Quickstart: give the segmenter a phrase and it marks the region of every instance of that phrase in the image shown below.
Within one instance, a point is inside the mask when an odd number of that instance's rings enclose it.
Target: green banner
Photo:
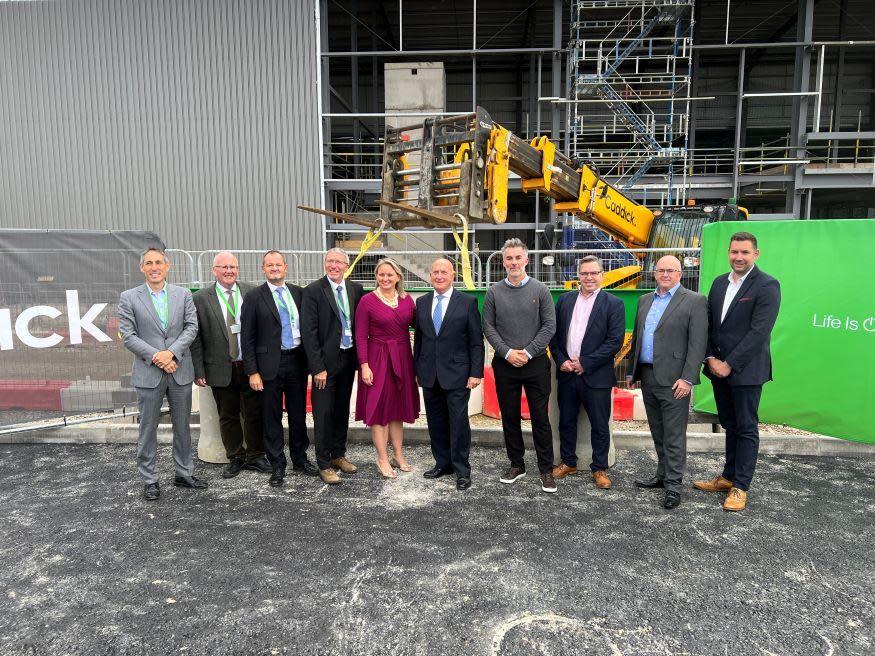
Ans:
[[[851,220],[742,222],[714,223],[703,228],[700,289],[706,296],[715,277],[729,274],[728,253],[729,237],[738,230],[749,231],[757,237],[760,254],[757,266],[780,281],[782,295],[780,311],[771,339],[774,380],[764,385],[760,411],[760,422],[788,425],[821,434],[860,442],[875,443],[875,270],[872,263],[875,243],[875,220]],[[695,410],[716,412],[710,381],[704,377],[695,392]]]

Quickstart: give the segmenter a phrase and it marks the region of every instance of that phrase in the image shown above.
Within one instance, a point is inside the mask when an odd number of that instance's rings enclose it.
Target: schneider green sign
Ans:
[[[875,443],[875,275],[875,220],[855,220],[748,222],[717,223],[706,226],[703,231],[700,292],[707,295],[714,278],[729,273],[727,250],[731,234],[740,230],[750,231],[757,236],[760,254],[757,266],[780,281],[782,298],[780,311],[771,339],[774,380],[764,385],[759,421],[789,425],[822,434],[862,442]],[[705,378],[695,393],[695,409],[716,413],[710,382]]]

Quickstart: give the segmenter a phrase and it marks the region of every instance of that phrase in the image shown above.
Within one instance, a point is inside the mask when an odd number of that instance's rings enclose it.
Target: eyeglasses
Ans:
[[[671,269],[655,269],[654,272],[659,275],[669,275],[673,273],[679,273],[680,271],[681,270]]]
[[[218,265],[213,267],[213,268],[225,271],[229,271],[238,270],[240,266],[234,265],[226,265],[218,266]]]
[[[595,272],[579,272],[579,277],[584,278],[596,278],[603,273],[601,271],[597,271]]]

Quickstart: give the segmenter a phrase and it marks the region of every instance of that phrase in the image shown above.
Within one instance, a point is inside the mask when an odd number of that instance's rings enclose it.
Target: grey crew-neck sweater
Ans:
[[[530,277],[523,287],[512,287],[503,280],[492,285],[487,291],[483,305],[483,330],[487,340],[499,357],[505,358],[510,349],[524,350],[533,358],[545,353],[550,340],[556,329],[555,309],[547,285]]]

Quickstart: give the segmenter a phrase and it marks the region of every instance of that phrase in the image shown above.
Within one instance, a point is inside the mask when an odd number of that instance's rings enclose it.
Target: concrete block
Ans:
[[[78,380],[80,381],[73,381],[70,387],[61,390],[61,407],[64,412],[87,412],[114,408],[112,392],[120,390],[120,384],[116,381]]]

